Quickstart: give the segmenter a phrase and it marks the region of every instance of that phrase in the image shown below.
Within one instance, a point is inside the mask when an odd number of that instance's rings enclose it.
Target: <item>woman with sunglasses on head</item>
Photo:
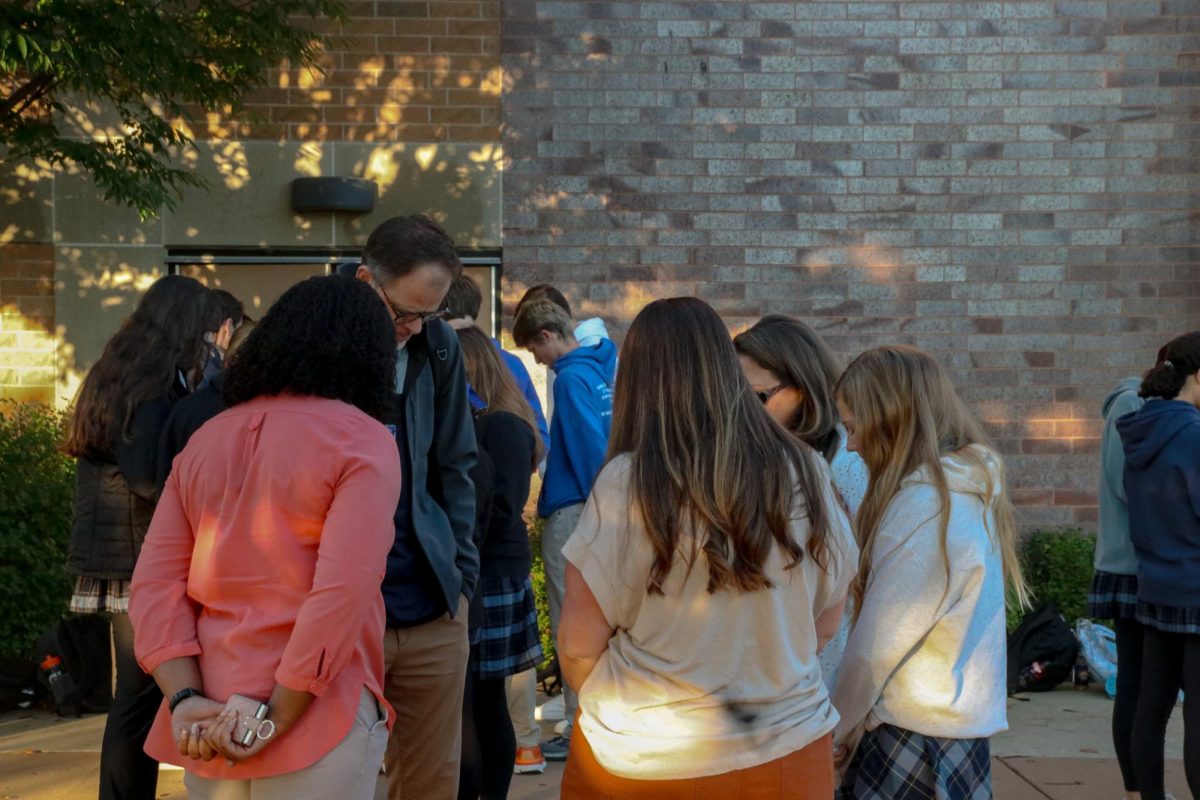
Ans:
[[[786,315],[769,315],[733,338],[742,369],[752,388],[772,418],[799,439],[817,450],[831,465],[834,485],[852,520],[857,512],[867,488],[868,474],[862,459],[846,447],[847,436],[838,414],[832,391],[841,371],[832,352],[820,336],[802,321]],[[832,689],[849,631],[849,610],[836,635],[821,652],[821,667],[827,685]]]
[[[565,680],[579,691],[580,708],[562,785],[563,798],[818,798],[828,800],[834,789],[829,733],[836,721],[817,661],[818,648],[836,630],[858,553],[846,517],[831,487],[828,467],[818,454],[772,422],[744,378],[726,327],[712,308],[693,297],[651,302],[634,320],[622,347],[608,460],[597,478],[580,522],[565,547],[567,588],[557,650]]]
[[[1128,503],[1130,536],[1137,558],[1137,621],[1142,624],[1143,647],[1140,684],[1132,731],[1131,753],[1137,788],[1145,800],[1161,800],[1164,796],[1163,756],[1166,730],[1180,687],[1184,693],[1184,769],[1191,794],[1200,798],[1200,331],[1178,336],[1159,350],[1155,366],[1144,375],[1139,394],[1147,401],[1140,409],[1119,419],[1116,426],[1125,450],[1124,487]]]
[[[133,629],[128,615],[130,583],[157,501],[156,463],[160,434],[173,407],[198,384],[212,338],[221,323],[217,301],[206,287],[191,278],[173,275],[160,278],[147,290],[134,311],[108,343],[79,389],[64,450],[77,459],[74,519],[67,568],[78,578],[69,609],[77,613],[111,613],[116,661],[117,687],[105,728],[101,753],[100,800],[152,800],[156,794],[158,763],[141,750],[162,697],[154,682],[141,671],[134,657]]]
[[[849,436],[848,446],[861,454],[873,478],[854,522],[861,548],[860,569],[851,590],[856,616],[839,672],[833,700],[841,718],[835,732],[835,756],[845,771],[840,795],[847,800],[962,800],[992,796],[988,737],[1006,729],[1005,583],[1024,605],[1026,594],[1017,557],[1016,526],[1005,486],[1004,464],[934,358],[915,348],[891,346],[865,351],[849,365],[836,387],[836,399]]]

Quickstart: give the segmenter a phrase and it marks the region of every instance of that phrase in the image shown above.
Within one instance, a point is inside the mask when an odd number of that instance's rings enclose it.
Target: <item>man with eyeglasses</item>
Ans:
[[[467,607],[478,576],[479,560],[474,540],[475,492],[469,473],[477,458],[463,363],[456,335],[445,321],[444,298],[452,282],[463,270],[450,236],[430,218],[416,215],[389,219],[372,231],[353,275],[372,286],[392,316],[396,332],[396,393],[386,424],[395,433],[402,460],[402,492],[395,516],[396,539],[389,555],[383,587],[388,626],[385,639],[385,695],[397,716],[385,757],[389,798],[457,798],[461,749],[461,711],[468,656]]]

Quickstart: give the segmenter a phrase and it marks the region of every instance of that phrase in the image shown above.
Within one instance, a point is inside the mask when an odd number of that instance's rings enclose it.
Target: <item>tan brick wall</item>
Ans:
[[[742,2],[569,2],[510,0],[503,5],[505,293],[510,302],[531,282],[555,282],[584,316],[604,315],[617,338],[647,300],[690,293],[709,301],[736,329],[767,313],[791,313],[811,323],[843,358],[884,343],[903,342],[931,351],[940,359],[1005,453],[1024,526],[1095,525],[1101,400],[1117,380],[1145,371],[1161,343],[1200,324],[1200,86],[1194,1],[1030,2]]]
[[[500,37],[500,0],[454,0],[423,2],[349,2],[346,20],[321,20],[309,25],[329,37],[321,62],[324,72],[283,68],[270,73],[268,87],[251,98],[246,107],[253,121],[230,124],[211,116],[206,127],[192,131],[199,138],[387,142],[497,142],[500,137],[501,106]]]
[[[7,244],[0,247],[0,397],[29,401],[53,403],[56,379],[54,326],[55,304],[53,275],[54,271],[54,248],[47,244]]]

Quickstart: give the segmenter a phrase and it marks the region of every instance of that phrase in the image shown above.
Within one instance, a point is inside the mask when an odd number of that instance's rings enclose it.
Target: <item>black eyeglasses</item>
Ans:
[[[774,396],[787,387],[786,384],[781,383],[769,389],[755,392],[755,394],[764,405]]]
[[[420,320],[424,325],[439,319],[446,319],[450,313],[450,309],[446,307],[435,311],[413,311],[397,308],[392,302],[382,286],[377,283],[375,285],[393,317],[395,324],[402,325],[410,324],[414,321]]]

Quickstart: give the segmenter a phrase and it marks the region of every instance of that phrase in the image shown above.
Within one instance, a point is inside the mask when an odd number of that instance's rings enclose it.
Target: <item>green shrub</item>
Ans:
[[[0,657],[20,658],[32,655],[37,637],[65,613],[74,583],[66,570],[67,550],[71,527],[75,461],[59,451],[66,416],[43,405],[0,400],[0,520]]]
[[[537,620],[545,661],[552,659],[556,653],[551,627],[544,566],[541,551],[541,539],[544,520],[534,515],[529,523],[528,528],[532,552],[531,578],[537,609]]]
[[[1046,602],[1054,603],[1072,628],[1077,620],[1087,616],[1087,596],[1093,576],[1093,560],[1096,538],[1093,534],[1074,527],[1054,530],[1035,531],[1023,541],[1020,552],[1024,575],[1033,596],[1032,601],[1035,607]],[[1010,630],[1018,625],[1023,613],[1010,602],[1008,610],[1008,624]]]

